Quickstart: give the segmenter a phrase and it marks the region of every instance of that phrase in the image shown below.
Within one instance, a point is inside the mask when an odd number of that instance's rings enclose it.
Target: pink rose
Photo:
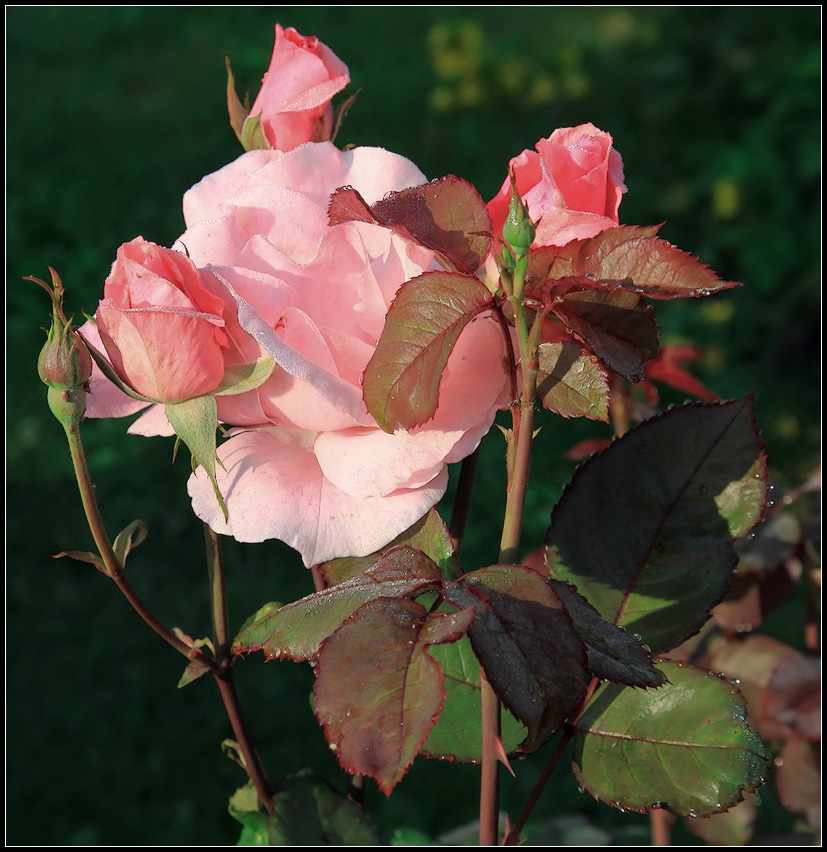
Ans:
[[[225,307],[223,317],[229,345],[223,356],[226,365],[251,362],[267,354],[277,362],[271,377],[253,392],[217,397],[219,419],[230,428],[219,448],[218,484],[229,511],[225,520],[205,471],[199,468],[188,482],[195,512],[218,532],[249,542],[278,538],[299,550],[307,566],[342,555],[365,555],[381,548],[422,517],[441,498],[447,486],[447,465],[470,454],[490,427],[497,410],[507,404],[509,387],[503,366],[504,346],[498,325],[491,317],[479,316],[462,332],[442,378],[438,410],[429,422],[408,432],[383,433],[362,400],[361,378],[383,329],[386,312],[400,285],[433,266],[434,254],[377,225],[352,222],[330,227],[327,212],[331,192],[344,185],[354,186],[370,204],[388,193],[424,183],[424,175],[406,158],[372,147],[341,152],[332,143],[313,143],[288,153],[255,149],[198,183],[183,198],[187,229],[175,246],[199,268],[202,282]],[[93,385],[92,416],[119,416],[137,408]],[[168,434],[169,428],[155,405],[129,429],[142,434]]]
[[[206,289],[196,266],[184,254],[162,248],[139,237],[120,247],[104,288],[104,297],[96,311],[97,332],[117,374],[139,394],[162,403],[175,403],[214,391],[224,376],[224,351],[229,343],[223,328],[224,301]]]
[[[572,128],[559,128],[547,139],[537,143],[535,152],[527,150],[510,161],[510,169],[515,173],[518,191],[536,225],[535,244],[561,246],[573,240],[589,238],[618,225],[618,209],[625,190],[621,155],[612,147],[612,137],[589,123]],[[499,193],[488,205],[495,234],[500,233],[507,214],[510,196],[510,179],[506,179]]]
[[[262,129],[271,147],[281,151],[289,151],[309,141],[328,141],[331,137],[333,126],[333,113],[330,104],[332,97],[350,82],[347,66],[325,45],[315,37],[303,37],[293,28],[284,29],[276,23],[274,48],[270,66],[262,81],[262,86],[250,112],[251,116],[259,115]]]

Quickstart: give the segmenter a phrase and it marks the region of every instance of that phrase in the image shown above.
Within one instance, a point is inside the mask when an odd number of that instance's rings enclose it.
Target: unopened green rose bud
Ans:
[[[508,214],[502,228],[503,239],[512,249],[517,258],[525,255],[533,242],[535,234],[535,226],[530,217],[527,206],[521,200],[513,173],[511,173],[511,194]]]
[[[41,286],[49,293],[52,300],[52,324],[47,333],[47,339],[38,358],[38,372],[41,379],[49,388],[49,405],[56,417],[67,427],[79,423],[85,411],[85,387],[92,373],[92,357],[83,339],[63,312],[63,285],[57,273],[51,267],[52,287],[39,279],[28,278]]]

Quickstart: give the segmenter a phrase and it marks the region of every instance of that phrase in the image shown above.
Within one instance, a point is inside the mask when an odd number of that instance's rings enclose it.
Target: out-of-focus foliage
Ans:
[[[808,478],[819,456],[820,16],[819,7],[491,7],[199,7],[11,7],[7,9],[7,712],[8,844],[219,844],[235,842],[237,827],[225,811],[228,794],[245,780],[218,747],[230,732],[208,678],[177,692],[180,661],[147,632],[96,570],[51,554],[90,547],[60,429],[48,411],[35,366],[49,312],[44,295],[22,276],[44,277],[49,264],[64,278],[67,315],[93,312],[118,245],[139,235],[168,246],[182,230],[181,195],[191,184],[241,153],[226,117],[224,56],[229,54],[240,92],[255,92],[269,60],[275,22],[321,37],[349,66],[358,97],[336,142],[377,145],[408,155],[432,178],[453,172],[474,184],[486,200],[498,192],[509,159],[558,127],[589,121],[612,133],[623,158],[629,191],[621,207],[621,222],[666,222],[659,235],[699,256],[722,277],[745,285],[700,301],[656,306],[663,342],[695,345],[704,354],[691,368],[708,388],[726,399],[753,392],[772,476],[793,486]],[[106,421],[85,426],[90,466],[112,532],[140,517],[148,523],[149,539],[130,560],[130,577],[161,618],[196,636],[209,632],[201,534],[188,508],[185,459],[170,467],[172,442],[124,436],[124,422]],[[242,699],[257,696],[250,721],[274,774],[285,775],[309,763],[338,782],[339,774],[307,703],[313,676],[301,666],[237,666]],[[394,826],[415,825],[433,837],[475,817],[475,802],[476,770],[418,760],[391,799],[369,795],[369,804],[387,835]],[[310,578],[287,547],[272,544],[227,548],[234,626],[266,600],[289,601],[313,591]],[[607,437],[605,423],[557,419],[538,436],[535,472],[549,483],[528,495],[525,546],[540,543],[555,494],[573,471],[561,454],[579,439]],[[491,436],[462,559],[468,571],[496,557],[504,448]],[[556,810],[590,813],[607,836],[634,819],[597,807],[568,784],[556,794]],[[787,831],[791,820],[769,791],[760,793],[758,833]],[[504,808],[524,800],[542,766],[521,761],[516,782],[506,786]],[[775,625],[801,622],[796,598]]]

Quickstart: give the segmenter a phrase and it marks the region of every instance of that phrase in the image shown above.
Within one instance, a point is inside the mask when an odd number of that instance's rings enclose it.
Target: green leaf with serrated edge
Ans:
[[[471,643],[491,685],[506,708],[528,728],[528,735],[519,748],[524,751],[533,751],[577,709],[584,698],[588,679],[585,648],[564,607],[544,578],[529,568],[516,565],[495,565],[467,574],[455,583],[446,582],[443,591],[444,598],[457,607],[474,607],[477,617],[469,632]]]
[[[357,575],[346,581],[294,602],[266,615],[240,633],[233,642],[233,652],[240,653],[263,650],[268,659],[287,658],[297,661],[309,660],[316,655],[322,642],[364,603],[379,597],[399,598],[412,595],[428,588],[437,588],[440,580],[439,567],[423,554],[403,545],[378,558],[373,568]]]
[[[199,660],[191,660],[187,665],[177,685],[177,688],[183,688],[210,671],[210,667]]]
[[[429,645],[455,641],[466,632],[474,617],[472,608],[453,613],[439,612],[429,613],[420,603],[396,598],[379,598],[367,602],[349,617],[322,645],[319,651],[314,688],[314,709],[331,748],[346,771],[374,778],[387,796],[405,773],[433,728],[445,698],[442,673],[439,664],[426,652]]]
[[[765,462],[752,413],[751,397],[719,404],[694,403],[674,408],[641,424],[581,465],[552,514],[546,541],[546,561],[551,577],[572,583],[603,618],[637,636],[657,654],[676,646],[706,623],[711,607],[720,602],[737,559],[732,538],[746,535],[761,517],[767,494]]]
[[[139,519],[130,524],[117,535],[113,543],[113,549],[120,564],[123,567],[131,550],[138,546],[145,540],[148,533],[148,529],[145,523]]]
[[[658,347],[658,331],[653,310],[641,295],[621,288],[600,285],[587,279],[567,279],[559,288],[547,294],[548,307],[576,338],[582,342],[604,365],[633,383],[643,379],[643,363],[656,355]]]
[[[230,62],[229,57],[225,57],[225,61],[227,74],[227,103],[229,119],[231,127],[240,142],[242,142],[242,128],[245,120],[249,113],[249,109],[242,104],[236,92],[235,81]]]
[[[473,274],[480,268],[488,256],[492,242],[490,218],[485,204],[473,185],[455,176],[449,175],[431,182],[389,194],[370,207],[356,190],[345,186],[332,194],[329,209],[329,223],[333,225],[350,221],[372,222],[390,228],[404,237],[439,254],[461,273]]]
[[[474,317],[492,307],[492,295],[478,279],[454,273],[442,272],[426,272],[404,284],[390,307],[380,339],[365,372],[363,385],[365,403],[381,428],[387,432],[412,428],[429,420],[435,413],[438,403],[440,380],[450,354],[461,332]]]
[[[539,368],[536,393],[545,408],[567,418],[583,416],[592,419],[608,422],[609,383],[607,373],[595,357],[586,352],[578,345],[561,341],[541,344],[538,349]]]
[[[281,608],[282,604],[278,602],[268,602],[261,607],[243,622],[239,630],[239,636],[254,624],[260,620]]]
[[[602,618],[592,606],[567,583],[550,579],[553,590],[563,603],[573,622],[576,630],[586,646],[588,668],[592,674],[602,680],[638,687],[657,687],[663,683],[664,677],[654,666],[650,655],[636,639],[620,628]]]
[[[335,585],[358,575],[374,565],[380,556],[401,545],[406,545],[423,553],[440,566],[445,577],[454,569],[453,548],[449,531],[434,507],[429,512],[385,547],[370,556],[362,557],[340,557],[317,566],[327,585]]]
[[[226,519],[227,515],[226,505],[218,487],[215,471],[216,459],[216,430],[218,426],[216,398],[211,395],[204,395],[176,403],[165,403],[165,415],[176,434],[188,447],[195,463],[201,466],[207,474],[213,486],[217,499]]]
[[[238,845],[336,846],[345,845],[366,846],[381,845],[378,836],[365,814],[357,805],[335,791],[325,780],[308,770],[303,770],[296,775],[279,780],[279,791],[272,799],[273,815],[269,818],[261,803],[253,784],[249,782],[234,793],[229,802],[229,813],[244,826]]]
[[[743,700],[736,688],[723,679],[684,663],[664,662],[657,664],[669,682],[656,690],[644,691],[609,683],[597,689],[581,717],[572,725],[575,732],[573,766],[579,784],[599,799],[617,808],[642,812],[655,807],[666,808],[680,816],[703,816],[718,812],[742,800],[744,791],[751,791],[764,782],[768,768],[761,740],[747,723]]]
[[[264,383],[271,375],[275,367],[275,360],[269,356],[263,356],[254,362],[230,366],[226,368],[221,382],[218,387],[213,393],[217,396],[237,395],[255,389]]]
[[[428,652],[442,667],[446,697],[437,722],[422,749],[422,754],[428,757],[466,763],[478,763],[481,759],[481,691],[480,663],[474,653],[469,639],[464,636],[455,642],[431,647]],[[502,715],[501,739],[506,753],[513,752],[526,737],[526,728],[505,709]]]
[[[78,551],[64,551],[54,555],[52,558],[58,558],[67,557],[79,561],[88,563],[94,565],[97,569],[103,573],[107,574],[103,561],[99,555],[90,552]]]

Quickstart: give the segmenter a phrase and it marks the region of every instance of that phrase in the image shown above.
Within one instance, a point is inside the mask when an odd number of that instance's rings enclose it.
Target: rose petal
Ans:
[[[383,497],[354,499],[324,478],[313,451],[315,434],[277,427],[236,432],[220,446],[218,454],[223,466],[217,466],[217,481],[228,508],[228,522],[224,518],[208,478],[200,468],[191,476],[188,487],[195,513],[218,533],[230,535],[242,542],[257,542],[276,537],[298,550],[307,567],[339,556],[366,555],[384,546],[426,513],[441,497],[447,485],[447,473],[443,471],[424,487],[413,490],[401,490]]]

